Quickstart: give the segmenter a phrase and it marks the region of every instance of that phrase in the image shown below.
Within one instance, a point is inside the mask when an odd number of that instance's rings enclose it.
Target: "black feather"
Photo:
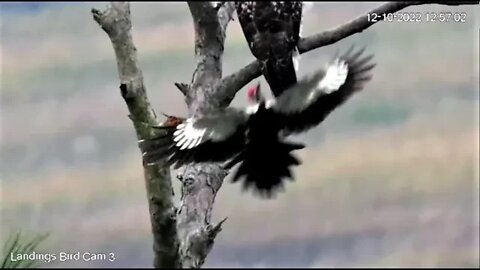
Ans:
[[[295,50],[297,50],[297,46],[302,19],[302,2],[297,1],[285,2],[259,1],[244,1],[235,3],[238,17],[246,40],[252,54],[260,61],[262,72],[272,91],[274,96],[278,96],[289,87],[297,82],[297,77],[293,59]]]
[[[247,145],[246,149],[242,156],[243,161],[235,172],[231,182],[237,182],[242,181],[243,190],[253,190],[254,193],[262,197],[271,198],[283,188],[285,179],[294,180],[290,168],[302,164],[296,157],[291,154],[291,151],[302,148],[301,145],[277,141],[264,144],[262,147],[257,147],[255,144]]]

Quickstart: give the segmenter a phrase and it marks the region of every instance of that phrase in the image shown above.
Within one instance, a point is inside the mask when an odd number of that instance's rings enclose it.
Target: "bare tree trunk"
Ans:
[[[157,120],[148,100],[141,70],[138,66],[136,49],[132,39],[131,30],[130,8],[128,3],[122,2],[113,2],[104,13],[92,8],[93,17],[108,35],[112,43],[116,55],[121,94],[128,107],[138,139],[147,139],[153,135],[153,131],[148,125],[157,125]],[[165,165],[160,164],[152,166],[144,166],[144,176],[147,193],[150,216],[154,241],[153,247],[155,255],[154,267],[169,267],[176,268],[182,265],[177,251],[179,243],[178,244],[175,210],[173,203],[173,191],[169,168]]]
[[[211,225],[211,214],[216,195],[220,188],[227,173],[219,164],[204,163],[186,166],[185,171],[178,176],[182,181],[182,204],[179,209],[178,216],[178,230],[180,241],[180,253],[183,260],[182,263],[184,267],[200,267],[211,249],[216,235],[221,229],[223,221],[215,225]],[[225,3],[221,8],[217,9],[209,2],[188,2],[193,21],[195,32],[195,55],[196,65],[191,84],[186,94],[189,111],[191,115],[219,108],[222,96],[218,95],[222,74],[222,66],[225,36],[225,32],[234,10],[233,2]]]
[[[219,164],[203,163],[184,167],[184,172],[177,176],[182,182],[181,204],[177,212],[173,203],[173,191],[169,168],[163,164],[148,166],[144,165],[144,173],[154,241],[154,268],[197,268],[202,266],[225,219],[215,225],[211,224],[211,215],[216,195],[228,173]],[[196,67],[190,84],[175,83],[178,89],[183,93],[191,115],[228,106],[238,91],[249,82],[261,75],[259,61],[254,61],[231,75],[222,78],[222,60],[224,48],[225,33],[234,11],[234,2],[220,2],[216,7],[210,2],[187,2],[192,17],[195,33],[195,53]],[[153,136],[155,131],[150,126],[159,124],[150,106],[143,81],[142,73],[137,63],[136,49],[132,40],[130,10],[129,4],[124,2],[113,2],[104,12],[92,8],[93,17],[110,38],[116,55],[121,93],[128,107],[138,139],[147,139]],[[367,20],[367,15],[363,15],[335,28],[301,39],[298,45],[301,53],[332,44],[354,34],[361,32],[375,23]],[[466,4],[478,4],[478,1],[451,1],[449,2],[394,2],[381,5],[369,13],[393,13],[412,5],[431,4],[459,5]]]

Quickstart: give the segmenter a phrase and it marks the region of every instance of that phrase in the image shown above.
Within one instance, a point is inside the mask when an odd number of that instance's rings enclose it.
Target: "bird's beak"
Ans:
[[[168,115],[162,112],[159,112],[167,118],[171,117],[169,116],[171,115]]]

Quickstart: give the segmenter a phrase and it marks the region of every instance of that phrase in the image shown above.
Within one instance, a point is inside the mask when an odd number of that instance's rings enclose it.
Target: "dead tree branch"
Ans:
[[[301,38],[298,43],[299,52],[302,54],[321,47],[333,44],[345,38],[365,30],[380,20],[376,21],[372,21],[368,20],[368,14],[377,13],[375,14],[394,13],[410,6],[429,4],[437,4],[454,6],[463,5],[474,5],[479,3],[479,1],[432,1],[430,2],[390,2],[382,5],[370,11],[366,14],[358,17],[346,23],[329,30],[323,31],[305,38]],[[225,77],[222,82],[224,93],[225,96],[232,100],[237,92],[244,86],[254,79],[261,75],[261,69],[260,64],[257,59],[239,70]]]
[[[345,38],[355,34],[360,33],[379,21],[372,21],[368,20],[368,14],[383,14],[394,13],[410,6],[414,6],[426,4],[439,4],[455,6],[458,5],[479,3],[474,1],[442,2],[392,2],[384,4],[379,7],[372,10],[366,14],[358,17],[331,30],[327,30],[309,37],[300,39],[298,45],[300,53],[304,53],[317,48],[333,44]]]
[[[149,102],[147,96],[142,73],[137,63],[136,49],[132,39],[131,30],[132,25],[131,21],[129,4],[124,2],[112,2],[104,12],[96,9],[92,9],[93,18],[108,35],[112,43],[116,56],[120,85],[121,94],[127,105],[138,139],[146,139],[153,135],[153,131],[147,124],[156,125],[157,121]],[[175,208],[172,201],[173,193],[169,168],[165,165],[160,164],[152,166],[144,166],[144,175],[148,199],[150,217],[154,239],[154,266],[158,268],[162,267],[176,268],[181,265],[177,251],[178,245],[175,212]]]

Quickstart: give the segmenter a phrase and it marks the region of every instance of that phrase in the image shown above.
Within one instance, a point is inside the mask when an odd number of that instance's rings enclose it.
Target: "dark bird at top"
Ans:
[[[298,1],[287,2],[255,1],[245,2],[235,2],[235,6],[239,22],[251,52],[261,65],[261,70],[274,96],[278,96],[282,94],[284,90],[294,85],[297,81],[297,73],[300,54],[299,54],[297,46],[301,31],[303,3]]]

